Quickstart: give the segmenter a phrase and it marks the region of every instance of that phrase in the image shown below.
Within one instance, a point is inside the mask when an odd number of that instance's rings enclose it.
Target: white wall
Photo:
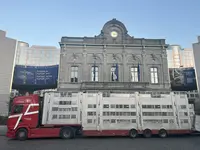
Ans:
[[[12,82],[14,67],[14,63],[15,53],[17,42],[16,40],[9,38],[6,37],[6,32],[1,30],[0,31],[0,115],[5,115],[8,113],[8,109],[7,102],[9,101],[9,97],[11,90]]]

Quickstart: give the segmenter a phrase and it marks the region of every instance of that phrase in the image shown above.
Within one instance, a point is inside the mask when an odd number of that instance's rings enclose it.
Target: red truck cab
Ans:
[[[11,109],[11,111],[8,117],[7,126],[7,137],[12,138],[22,139],[23,137],[27,137],[29,132],[28,132],[31,128],[35,128],[38,126],[39,116],[39,99],[38,95],[31,95],[27,96],[21,96],[14,98]]]

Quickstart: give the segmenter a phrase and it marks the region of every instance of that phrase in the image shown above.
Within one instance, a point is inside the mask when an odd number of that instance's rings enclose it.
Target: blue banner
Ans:
[[[26,66],[16,65],[15,68],[13,80],[13,84],[16,85],[53,85],[57,84],[58,74],[58,65],[50,66]]]
[[[194,68],[170,68],[169,70],[171,85],[172,90],[181,91],[186,91],[197,90],[197,88],[195,72]]]
[[[120,80],[119,79],[119,73],[118,64],[116,64],[115,73],[116,77],[116,81]]]

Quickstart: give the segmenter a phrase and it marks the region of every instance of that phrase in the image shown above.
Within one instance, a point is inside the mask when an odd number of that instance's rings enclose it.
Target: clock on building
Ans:
[[[119,35],[118,34],[116,31],[112,31],[111,34],[112,37],[115,38]]]

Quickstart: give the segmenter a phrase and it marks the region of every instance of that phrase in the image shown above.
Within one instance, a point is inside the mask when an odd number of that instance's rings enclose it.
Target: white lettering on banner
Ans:
[[[30,115],[39,113],[39,111],[27,112],[30,110],[31,106],[35,107],[33,106],[39,106],[39,104],[29,104],[24,114],[23,113],[15,115],[12,115],[7,118],[14,118],[19,117],[15,125],[14,129],[16,129],[23,115],[26,116],[26,115]]]

